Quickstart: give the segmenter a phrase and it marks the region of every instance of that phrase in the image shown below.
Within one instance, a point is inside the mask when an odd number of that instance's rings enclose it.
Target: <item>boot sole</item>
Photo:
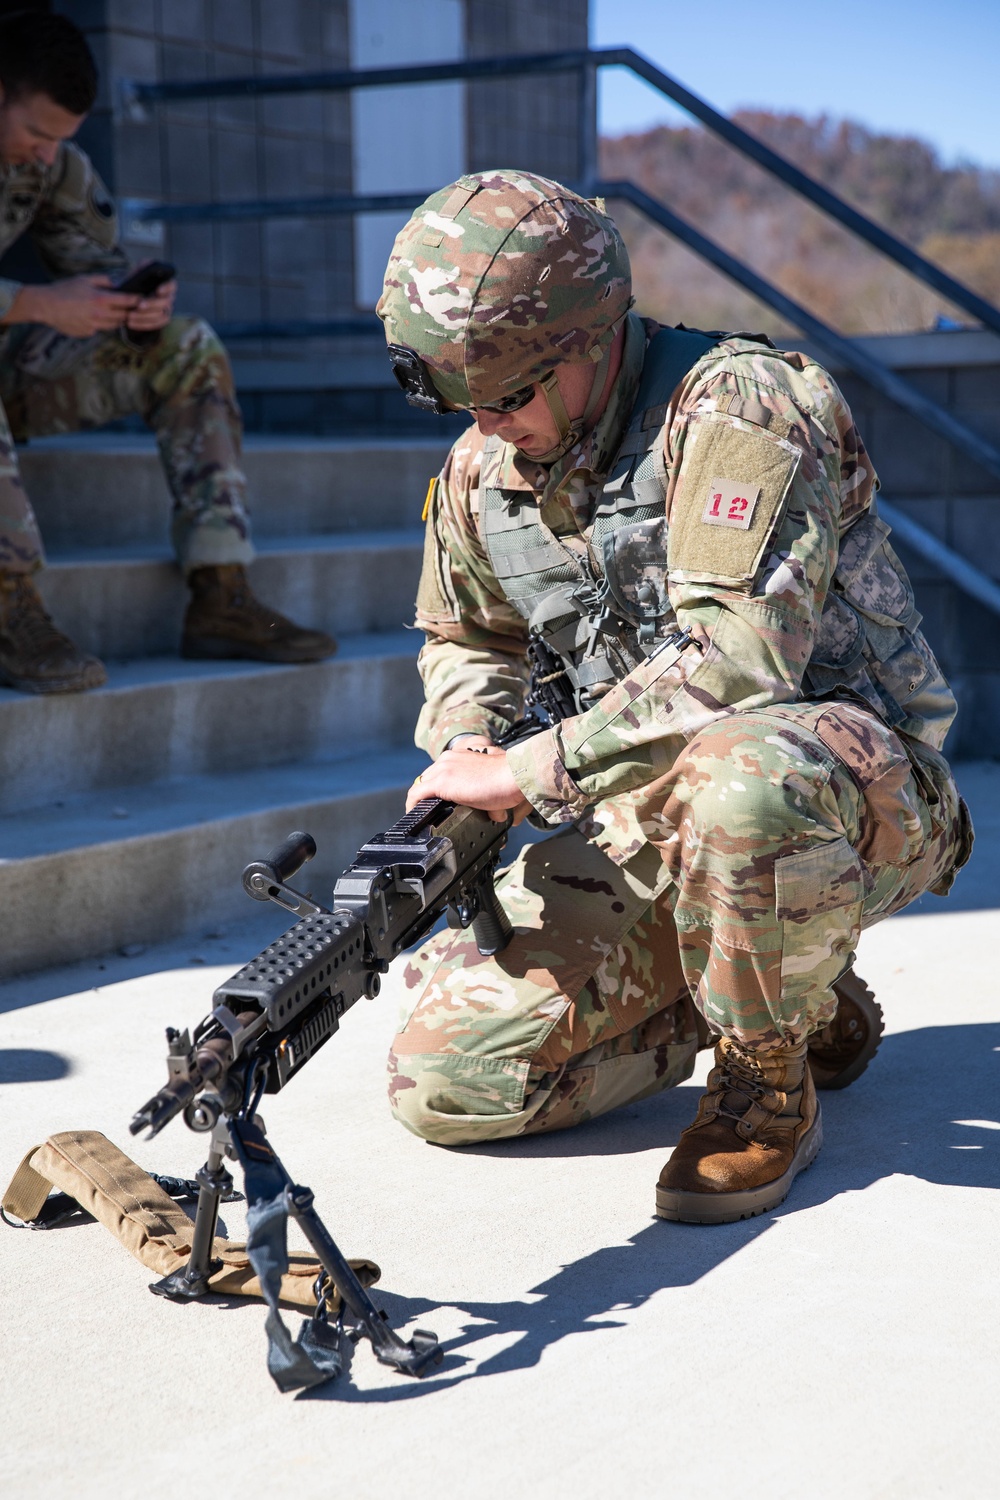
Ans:
[[[291,651],[283,652],[278,648],[256,647],[246,645],[224,638],[211,638],[198,637],[183,639],[180,649],[181,658],[188,659],[227,660],[246,660],[277,664],[306,664],[327,659],[337,653],[337,643],[321,653],[302,655]]]
[[[757,1216],[780,1205],[786,1197],[797,1175],[809,1167],[820,1151],[823,1141],[821,1114],[817,1108],[817,1115],[813,1126],[803,1137],[789,1167],[780,1178],[756,1188],[727,1193],[680,1191],[656,1187],[656,1216],[670,1221],[699,1224],[718,1224],[735,1222]]]
[[[814,1081],[817,1089],[829,1090],[845,1088],[854,1082],[866,1070],[879,1048],[884,1030],[884,1014],[872,991],[853,970],[833,986],[834,992],[838,994],[843,990],[862,1012],[868,1027],[868,1035],[864,1045],[850,1064],[827,1081],[819,1081],[814,1074]]]
[[[19,691],[40,695],[66,694],[89,691],[104,685],[108,678],[103,667],[98,671],[92,670],[82,676],[46,679],[20,677],[0,668],[0,684]]]

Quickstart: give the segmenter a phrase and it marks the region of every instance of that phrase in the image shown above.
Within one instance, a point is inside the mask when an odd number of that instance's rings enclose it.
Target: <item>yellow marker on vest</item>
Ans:
[[[437,482],[437,476],[433,476],[429,482],[423,507],[421,517],[422,522],[426,522],[429,514],[435,486]]]

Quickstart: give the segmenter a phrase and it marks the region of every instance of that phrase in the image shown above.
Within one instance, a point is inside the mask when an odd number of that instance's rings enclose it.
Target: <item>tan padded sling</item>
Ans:
[[[157,1275],[164,1276],[185,1267],[191,1250],[194,1224],[184,1211],[154,1180],[99,1131],[77,1130],[57,1133],[25,1155],[2,1198],[2,1209],[22,1220],[35,1219],[53,1186],[67,1193],[115,1235],[131,1254]],[[209,1280],[212,1293],[262,1298],[263,1293],[243,1246],[216,1236],[212,1255],[224,1264]],[[311,1311],[315,1308],[313,1284],[322,1267],[314,1256],[290,1251],[288,1272],[281,1279],[281,1301]],[[370,1286],[380,1278],[380,1268],[368,1259],[354,1259],[349,1262],[364,1285]],[[339,1313],[339,1298],[331,1292],[329,1302],[331,1316]]]

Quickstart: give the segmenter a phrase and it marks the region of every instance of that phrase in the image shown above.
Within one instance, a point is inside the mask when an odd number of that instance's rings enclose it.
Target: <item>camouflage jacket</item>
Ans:
[[[508,751],[508,762],[526,797],[550,823],[600,816],[595,832],[612,857],[624,858],[637,847],[630,811],[636,793],[668,769],[690,739],[720,715],[798,701],[845,530],[871,507],[876,477],[845,401],[828,373],[803,353],[778,351],[732,336],[708,351],[677,386],[664,418],[669,597],[680,626],[694,630],[698,643],[667,667],[671,654],[651,657],[612,688],[594,707]],[[630,415],[648,338],[658,326],[629,315],[622,367],[611,401],[596,429],[549,470],[503,446],[492,460],[495,472],[482,474],[483,439],[475,426],[454,444],[432,496],[416,620],[427,636],[419,661],[426,695],[416,741],[434,757],[459,732],[501,733],[520,713],[527,679],[525,621],[506,597],[490,565],[479,527],[479,485],[528,492],[539,505],[541,519],[567,544],[586,548],[589,522]],[[954,713],[954,701],[937,671],[901,730],[936,756]],[[753,526],[708,524],[718,468],[755,497]]]
[[[114,203],[88,157],[74,144],[64,141],[51,168],[36,164],[0,165],[0,255],[26,232],[30,233],[44,265],[56,278],[91,273],[110,273],[125,268],[128,259],[118,243],[118,224]],[[20,289],[19,282],[0,278],[0,317],[6,316]]]

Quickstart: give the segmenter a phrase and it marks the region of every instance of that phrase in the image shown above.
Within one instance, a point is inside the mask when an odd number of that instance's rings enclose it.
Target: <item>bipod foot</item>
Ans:
[[[370,1337],[374,1352],[379,1362],[396,1369],[401,1373],[420,1378],[442,1362],[443,1353],[436,1335],[428,1330],[415,1329],[410,1339],[404,1342],[385,1321],[384,1325],[388,1338],[384,1339],[364,1328],[357,1328],[357,1337]]]
[[[192,1271],[190,1266],[170,1274],[157,1282],[149,1284],[149,1290],[154,1294],[178,1302],[198,1299],[210,1293],[209,1278],[222,1268],[223,1262],[219,1259],[210,1263],[206,1271]]]
[[[379,1362],[418,1379],[444,1358],[436,1334],[426,1330],[415,1330],[410,1340],[404,1341],[391,1327],[384,1312],[377,1308],[314,1209],[314,1196],[310,1188],[287,1183],[284,1195],[287,1209],[300,1225],[342,1301],[345,1330],[355,1344],[362,1338],[368,1339]]]

